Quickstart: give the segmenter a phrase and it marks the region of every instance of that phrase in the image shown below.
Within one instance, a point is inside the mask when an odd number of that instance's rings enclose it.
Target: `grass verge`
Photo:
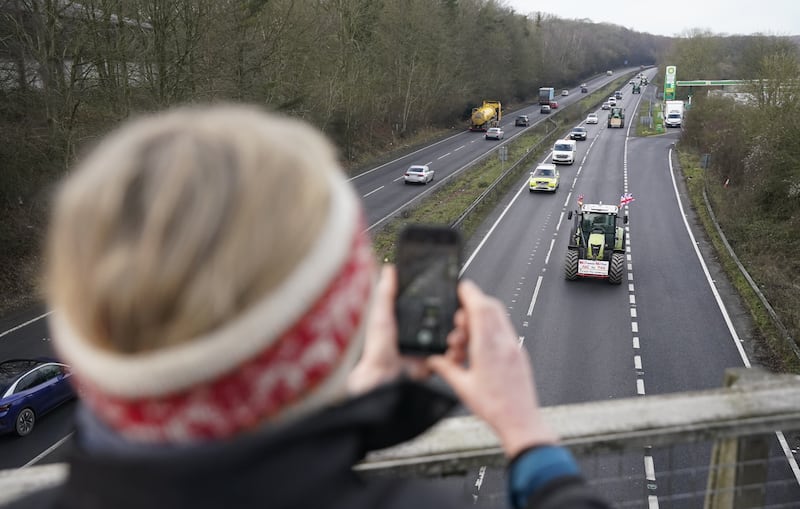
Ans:
[[[681,147],[677,152],[693,206],[714,246],[719,262],[744,302],[753,319],[757,334],[770,355],[760,360],[770,369],[777,372],[787,372],[800,373],[800,363],[779,330],[774,324],[769,314],[725,247],[715,228],[704,201],[703,194],[706,184],[706,172],[701,168],[699,155]]]

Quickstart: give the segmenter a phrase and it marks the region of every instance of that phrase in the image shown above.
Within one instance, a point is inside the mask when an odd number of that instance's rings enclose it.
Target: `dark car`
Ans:
[[[586,127],[578,126],[573,128],[570,134],[570,139],[577,140],[587,140],[587,132]]]
[[[71,372],[68,366],[48,359],[15,359],[0,362],[0,433],[13,432],[22,437],[32,433],[37,419],[63,403],[75,397],[75,393],[70,383]]]
[[[622,98],[622,94],[621,91],[617,90],[616,92],[615,90],[614,97],[619,100],[623,99]]]
[[[515,122],[515,126],[528,126],[530,125],[530,121],[528,115],[520,115],[516,117]]]

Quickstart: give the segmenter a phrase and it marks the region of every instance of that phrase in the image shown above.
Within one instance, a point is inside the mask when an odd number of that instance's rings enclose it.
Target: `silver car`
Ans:
[[[411,165],[406,171],[404,175],[404,184],[413,183],[419,183],[426,184],[434,179],[434,170],[430,169],[427,165]]]
[[[499,140],[504,137],[504,131],[500,128],[494,127],[488,129],[485,135],[485,139],[492,139]]]

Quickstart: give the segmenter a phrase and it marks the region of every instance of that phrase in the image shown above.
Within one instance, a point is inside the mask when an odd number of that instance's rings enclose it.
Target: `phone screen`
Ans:
[[[447,348],[447,336],[453,328],[453,316],[458,307],[458,299],[456,290],[461,261],[461,240],[458,232],[447,227],[412,225],[401,232],[397,250],[398,291],[395,305],[399,335],[399,345],[401,352],[422,354],[443,353]]]

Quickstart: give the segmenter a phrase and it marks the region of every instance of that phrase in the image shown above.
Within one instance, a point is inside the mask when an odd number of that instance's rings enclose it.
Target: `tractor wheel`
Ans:
[[[624,255],[621,253],[613,253],[610,265],[609,272],[608,282],[612,284],[621,284],[624,271],[625,259]]]
[[[569,249],[567,252],[565,260],[564,271],[565,279],[570,280],[576,280],[578,276],[578,251]]]

